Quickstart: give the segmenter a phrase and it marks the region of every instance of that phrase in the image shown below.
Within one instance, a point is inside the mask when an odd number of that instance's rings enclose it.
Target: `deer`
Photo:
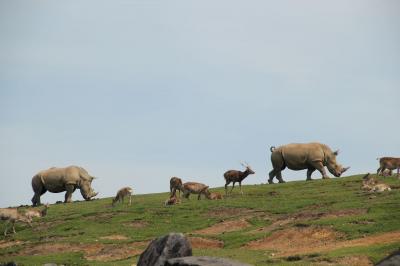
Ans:
[[[180,178],[176,177],[172,177],[170,180],[170,192],[171,197],[175,195],[177,190],[179,191],[179,198],[182,190],[182,180]]]
[[[397,177],[400,178],[400,158],[392,157],[381,157],[381,158],[377,158],[377,160],[379,159],[379,162],[380,166],[377,170],[377,175],[384,175],[384,171],[387,169],[390,170],[390,174],[392,173],[391,170],[393,170],[397,169]]]
[[[39,217],[37,218],[43,217],[47,215],[47,211],[49,207],[49,204],[45,204],[44,207],[45,208],[41,210],[33,209],[29,210],[24,213],[24,215],[30,219],[33,219],[33,217]]]
[[[207,198],[210,193],[208,190],[209,186],[207,186],[201,183],[193,182],[187,182],[182,185],[183,192],[183,196],[188,199],[191,193],[196,194],[198,194],[198,200],[200,200],[202,194],[206,196]]]
[[[210,200],[214,200],[223,199],[223,197],[220,193],[216,192],[211,192],[208,196],[207,194],[207,198]]]
[[[378,192],[391,191],[391,189],[389,185],[379,182],[368,173],[363,177],[363,179],[361,189],[370,192]]]
[[[33,226],[31,225],[32,219],[19,212],[16,208],[1,208],[0,211],[0,220],[4,220],[6,221],[6,225],[4,233],[4,236],[8,235],[7,234],[8,228],[8,224],[11,223],[12,225],[12,229],[14,234],[16,233],[15,228],[15,222],[22,222],[26,223],[31,227]]]
[[[113,205],[114,207],[116,202],[121,202],[122,200],[122,204],[124,202],[124,198],[127,196],[129,196],[129,206],[131,206],[132,201],[132,197],[133,189],[129,187],[123,187],[125,188],[121,188],[118,192],[114,199],[113,197],[112,203],[112,207]]]
[[[229,170],[224,173],[224,178],[226,183],[225,186],[225,193],[227,196],[228,192],[227,194],[228,185],[232,182],[234,183],[230,192],[231,193],[234,187],[236,182],[240,183],[239,184],[241,194],[243,195],[243,192],[241,186],[242,181],[249,175],[254,174],[256,173],[251,169],[251,168],[247,162],[245,163],[247,164],[241,163],[242,166],[246,168],[246,170],[245,171],[233,170]]]
[[[181,202],[179,198],[177,198],[175,194],[171,196],[169,196],[171,197],[164,202],[164,206],[171,205],[180,204]]]

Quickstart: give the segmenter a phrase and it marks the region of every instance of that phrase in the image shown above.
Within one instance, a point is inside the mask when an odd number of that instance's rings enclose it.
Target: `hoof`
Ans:
[[[307,178],[306,181],[313,181],[313,179],[311,178]]]
[[[287,183],[283,180],[280,180],[279,183]]]
[[[271,180],[268,180],[269,185],[270,184],[274,184],[275,183]]]

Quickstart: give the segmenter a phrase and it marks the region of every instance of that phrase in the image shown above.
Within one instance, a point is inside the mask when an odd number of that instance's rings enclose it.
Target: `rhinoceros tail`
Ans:
[[[275,146],[271,146],[270,149],[271,153],[272,152],[274,151],[276,147]]]

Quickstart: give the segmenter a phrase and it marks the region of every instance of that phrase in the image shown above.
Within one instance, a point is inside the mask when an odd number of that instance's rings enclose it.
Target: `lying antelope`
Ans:
[[[116,196],[115,197],[112,201],[112,206],[114,206],[117,201],[120,202],[122,201],[122,203],[124,202],[124,198],[127,196],[129,196],[129,206],[131,205],[132,201],[132,197],[133,189],[129,187],[126,187],[122,188],[118,191]]]
[[[171,196],[175,195],[177,190],[179,191],[179,197],[182,190],[182,180],[180,178],[176,177],[172,177],[170,180],[170,190]]]
[[[228,185],[232,182],[234,183],[230,192],[231,193],[234,187],[236,182],[240,183],[239,184],[241,194],[243,195],[242,189],[241,187],[241,183],[247,176],[251,174],[255,174],[255,173],[246,162],[246,164],[240,163],[247,169],[244,171],[232,170],[228,170],[228,171],[224,173],[224,178],[226,183],[225,186],[225,193],[227,196],[227,191]]]
[[[169,196],[171,197],[164,202],[164,206],[171,205],[180,204],[181,202],[179,198],[177,198],[175,194],[171,196]]]
[[[382,183],[379,182],[368,173],[363,178],[361,189],[370,192],[379,192],[390,191],[391,189],[389,185]]]
[[[1,209],[0,210],[0,220],[4,220],[6,221],[6,225],[4,233],[4,236],[8,235],[7,234],[8,228],[8,224],[11,223],[12,225],[13,232],[14,234],[16,233],[15,228],[15,222],[19,221],[29,224],[32,228],[31,221],[32,223],[32,219],[28,217],[21,213],[20,214],[16,208],[3,208]]]
[[[211,192],[207,197],[208,199],[213,200],[223,199],[223,197],[220,193],[216,192]]]
[[[183,191],[183,195],[185,198],[189,198],[190,194],[198,194],[198,200],[200,200],[202,193],[207,198],[210,193],[208,190],[209,186],[207,186],[201,183],[193,182],[185,182],[182,187]]]
[[[24,215],[30,219],[33,219],[35,217],[39,217],[37,218],[43,217],[47,215],[47,211],[49,207],[49,204],[45,204],[47,205],[44,205],[44,209],[40,210],[34,209],[29,210],[24,213]]]
[[[380,166],[377,170],[377,174],[379,175],[383,175],[385,170],[387,169],[389,170],[393,170],[397,169],[397,177],[400,178],[400,158],[390,157],[384,157],[380,158],[376,158],[379,159]]]

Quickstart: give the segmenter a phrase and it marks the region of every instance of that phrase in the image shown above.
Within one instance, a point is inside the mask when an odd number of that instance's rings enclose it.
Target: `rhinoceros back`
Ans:
[[[313,142],[315,143],[294,143],[281,146],[274,150],[281,153],[286,165],[290,169],[294,170],[298,170],[307,169],[310,161],[320,161],[325,162],[325,154],[324,150],[327,148],[329,149],[326,145],[319,143]]]

